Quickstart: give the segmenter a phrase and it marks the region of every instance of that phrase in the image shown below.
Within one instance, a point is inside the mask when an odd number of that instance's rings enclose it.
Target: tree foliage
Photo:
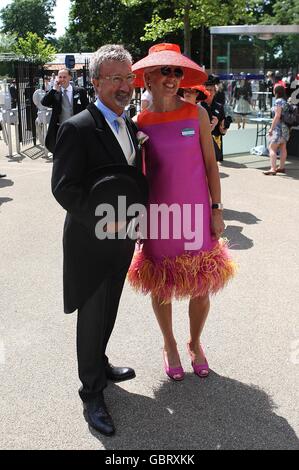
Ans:
[[[94,51],[103,44],[112,43],[122,43],[132,54],[135,61],[147,54],[148,48],[155,42],[175,42],[197,62],[209,64],[209,27],[220,25],[247,24],[286,24],[299,23],[299,0],[71,0],[70,21],[69,27],[65,35],[56,41],[57,47],[61,52],[67,52]],[[298,40],[294,37],[280,36],[264,44],[268,67],[277,66],[284,58],[287,63],[299,63],[296,57]]]
[[[25,37],[28,32],[36,33],[40,37],[45,37],[43,36],[54,34],[56,30],[52,12],[56,4],[56,0],[13,0],[13,2],[5,7],[0,12],[0,17],[3,23],[2,32],[7,33],[14,33],[19,37]]]
[[[67,29],[64,35],[59,37],[59,38],[51,41],[57,50],[61,53],[67,53],[74,52],[78,53],[85,52],[93,52],[94,49],[89,45],[87,38],[87,33],[75,31],[71,32]]]
[[[146,23],[144,29],[145,33],[140,40],[156,41],[158,39],[163,39],[167,34],[182,31],[184,32],[184,52],[191,56],[191,31],[204,27],[208,27],[217,25],[236,24],[248,20],[250,15],[247,8],[246,0],[167,0],[169,1],[162,0],[160,1],[152,0],[153,13],[150,22]],[[124,0],[126,4],[136,4],[138,0]],[[140,4],[143,2],[139,0]]]
[[[298,0],[253,0],[249,2],[251,9],[252,21],[256,23],[269,24],[280,24],[284,25],[299,24],[299,4]],[[299,67],[299,36],[294,34],[292,35],[276,35],[264,44],[265,57],[265,61],[268,68],[283,69],[294,68]]]
[[[217,25],[236,24],[241,21],[243,22],[249,18],[249,14],[246,8],[246,0],[170,0],[158,2],[154,8],[152,19],[145,27],[145,32],[144,39],[148,39],[155,40],[165,33],[180,29],[182,30],[184,26],[184,16],[186,11],[189,7],[189,16],[191,29],[197,29],[203,26],[209,27]],[[172,16],[165,16],[166,11],[172,11]]]
[[[148,47],[148,43],[141,43],[140,38],[143,34],[144,24],[150,20],[152,11],[152,2],[148,0],[142,1],[142,4],[137,3],[128,5],[120,0],[72,0],[70,12],[69,34],[72,35],[80,33],[85,35],[86,44],[88,48],[94,50],[98,49],[101,45],[109,43],[121,43],[130,50],[134,57],[140,57],[145,54]]]
[[[34,33],[28,32],[25,38],[19,38],[16,45],[14,49],[16,54],[21,57],[31,60],[37,63],[43,64],[52,61],[55,56],[56,52],[55,48],[49,44],[48,44],[46,40],[40,38]]]
[[[0,53],[13,53],[16,40],[17,39],[15,34],[8,34],[0,33]]]
[[[299,24],[299,4],[298,0],[282,0],[278,1],[274,1],[270,2],[273,4],[272,14],[265,13],[263,18],[263,22],[270,24]]]

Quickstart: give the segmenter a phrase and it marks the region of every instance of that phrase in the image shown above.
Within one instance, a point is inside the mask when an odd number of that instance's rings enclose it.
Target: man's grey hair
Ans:
[[[100,74],[100,66],[103,62],[108,61],[117,61],[122,62],[129,61],[132,65],[132,57],[130,53],[121,45],[112,44],[108,44],[101,47],[94,53],[90,61],[89,68],[90,78],[95,79],[99,78]]]

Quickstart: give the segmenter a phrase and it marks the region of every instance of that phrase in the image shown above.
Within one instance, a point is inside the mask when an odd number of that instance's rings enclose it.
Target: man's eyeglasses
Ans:
[[[174,68],[167,66],[160,68],[160,73],[164,76],[169,76],[173,74],[176,78],[180,79],[183,77],[184,73],[182,69],[180,68]]]
[[[134,82],[137,74],[131,73],[126,76],[118,75],[114,75],[102,77],[100,77],[101,79],[108,80],[116,87],[116,86],[120,86],[125,81],[128,85],[132,85]]]

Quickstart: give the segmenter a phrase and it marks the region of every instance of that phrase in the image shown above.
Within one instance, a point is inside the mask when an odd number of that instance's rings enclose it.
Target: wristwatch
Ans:
[[[223,210],[223,204],[221,203],[213,203],[211,207],[213,208],[211,209],[216,209]]]

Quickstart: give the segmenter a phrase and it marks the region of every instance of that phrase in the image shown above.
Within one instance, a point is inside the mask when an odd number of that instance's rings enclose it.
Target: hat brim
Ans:
[[[146,177],[135,167],[128,165],[108,165],[108,166],[96,168],[89,177],[86,186],[86,188],[89,194],[89,201],[90,205],[95,206],[102,203],[106,204],[110,204],[117,208],[118,196],[125,196],[127,199],[127,205],[136,204],[146,205],[148,197],[148,185]]]
[[[144,81],[143,76],[146,69],[150,67],[169,66],[178,67],[182,68],[184,72],[184,76],[180,83],[180,87],[190,87],[195,85],[204,83],[207,80],[208,76],[204,70],[196,63],[184,55],[174,51],[165,51],[156,52],[151,54],[132,65],[132,69],[136,76],[135,83],[135,87],[144,87]]]

